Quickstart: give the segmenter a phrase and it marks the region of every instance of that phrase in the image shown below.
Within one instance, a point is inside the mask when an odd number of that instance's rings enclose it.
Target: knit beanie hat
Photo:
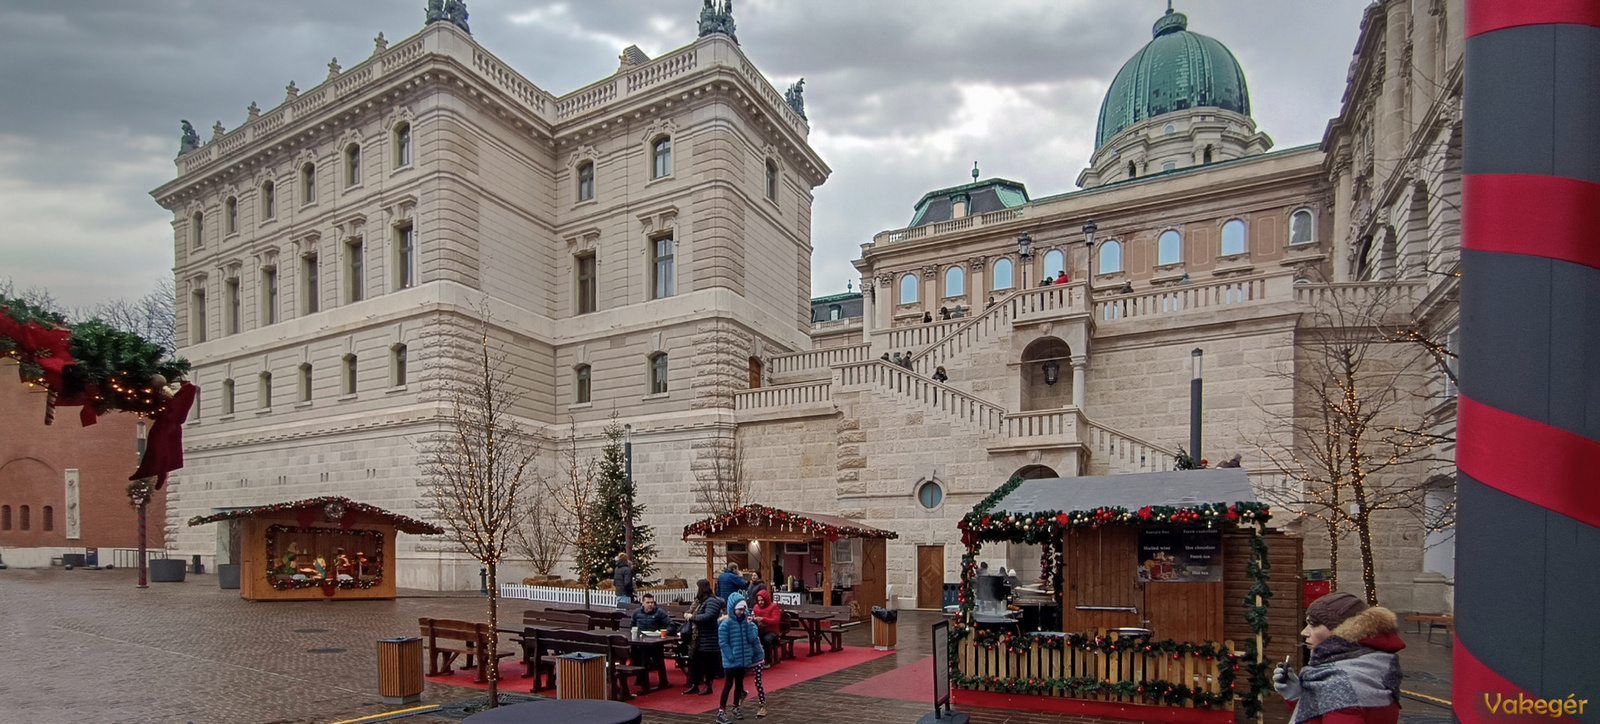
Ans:
[[[1319,598],[1306,609],[1307,621],[1313,625],[1322,625],[1330,629],[1335,628],[1346,620],[1364,611],[1370,607],[1360,598],[1348,592],[1334,592]]]

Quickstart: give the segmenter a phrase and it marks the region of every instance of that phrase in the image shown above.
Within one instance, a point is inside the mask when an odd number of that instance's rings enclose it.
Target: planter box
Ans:
[[[181,559],[153,559],[148,561],[149,581],[154,583],[161,582],[184,582],[186,577],[186,562]]]
[[[219,564],[217,567],[217,572],[219,584],[219,588],[225,590],[238,590],[240,587],[240,573],[241,569],[239,564]]]

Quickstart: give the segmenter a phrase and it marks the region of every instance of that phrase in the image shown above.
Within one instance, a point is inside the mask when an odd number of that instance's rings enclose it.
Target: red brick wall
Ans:
[[[127,477],[137,468],[137,415],[115,412],[101,417],[95,426],[81,427],[77,408],[59,408],[55,425],[45,426],[45,393],[18,381],[15,361],[0,361],[0,506],[11,507],[11,529],[0,529],[0,547],[70,547],[130,548],[137,547],[137,515],[126,498]],[[65,470],[78,468],[81,539],[66,539]],[[163,547],[166,495],[161,490],[147,508],[148,544],[153,548]],[[21,506],[30,508],[30,530],[21,530]],[[44,531],[44,508],[49,505],[53,512],[52,530]]]

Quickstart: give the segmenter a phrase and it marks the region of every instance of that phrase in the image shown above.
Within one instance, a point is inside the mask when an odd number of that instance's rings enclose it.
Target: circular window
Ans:
[[[917,493],[917,497],[920,504],[927,509],[933,509],[938,507],[942,502],[944,495],[942,488],[936,481],[928,481],[919,487]]]

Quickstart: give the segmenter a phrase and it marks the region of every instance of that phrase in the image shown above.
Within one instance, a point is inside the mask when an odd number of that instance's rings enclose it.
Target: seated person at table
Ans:
[[[756,593],[756,605],[752,612],[752,616],[758,625],[761,640],[765,649],[772,649],[778,645],[782,614],[780,606],[774,602],[770,591],[764,589]]]
[[[632,615],[630,628],[636,628],[643,632],[661,631],[663,630],[670,631],[672,624],[670,615],[657,607],[653,594],[645,593],[642,597],[642,603],[640,608],[635,610]]]

